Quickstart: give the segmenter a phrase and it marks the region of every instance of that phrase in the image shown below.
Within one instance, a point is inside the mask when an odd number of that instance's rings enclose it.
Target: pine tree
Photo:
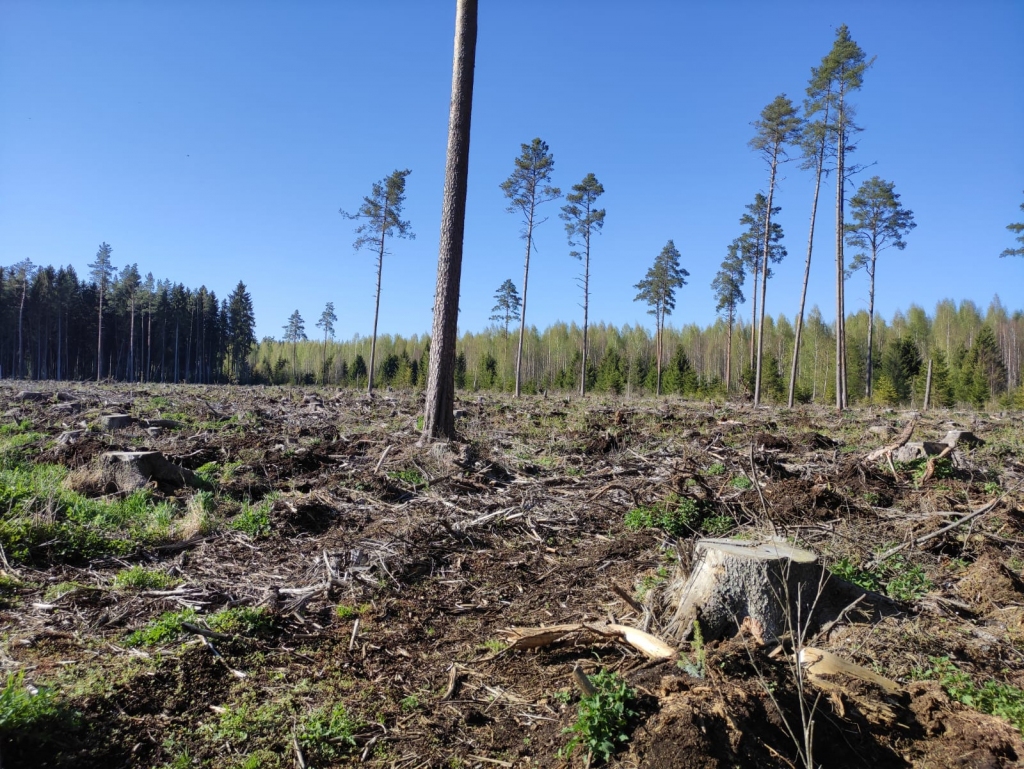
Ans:
[[[1016,234],[1016,239],[1022,246],[1015,248],[1006,248],[1000,255],[1000,257],[1013,256],[1024,256],[1024,222],[1007,224],[1006,229]],[[1024,202],[1020,207],[1024,212]]]
[[[837,409],[847,408],[845,305],[844,284],[845,277],[844,244],[845,223],[844,219],[845,187],[849,174],[846,164],[846,153],[852,150],[852,137],[859,129],[853,121],[853,111],[848,99],[850,93],[862,87],[864,73],[871,63],[850,35],[848,27],[844,24],[837,29],[833,47],[819,68],[813,69],[810,89],[821,95],[821,103],[828,106],[826,129],[836,153],[835,177],[836,181],[836,226],[835,237],[836,259],[836,382],[835,393]]]
[[[728,254],[711,284],[716,301],[716,312],[725,316],[728,326],[726,348],[725,386],[727,394],[731,385],[731,371],[733,328],[738,305],[746,301],[742,289],[746,276],[743,259],[738,246],[735,242],[729,246]]]
[[[510,213],[519,213],[523,218],[521,236],[526,242],[520,325],[515,374],[515,397],[519,398],[521,391],[521,376],[527,302],[528,278],[534,228],[545,221],[537,219],[537,208],[544,203],[558,199],[561,195],[561,190],[549,184],[554,166],[554,160],[547,144],[538,137],[529,144],[521,144],[521,155],[516,158],[514,171],[501,185],[501,189],[510,202],[506,210]]]
[[[604,193],[604,189],[593,173],[589,173],[579,184],[573,185],[572,192],[568,194],[560,216],[564,221],[570,247],[581,249],[570,251],[570,256],[583,262],[583,273],[578,280],[583,292],[583,329],[580,392],[581,397],[585,395],[587,382],[589,289],[591,246],[592,235],[602,231],[606,213],[604,209],[595,208],[597,199]]]
[[[337,317],[334,311],[334,306],[333,302],[327,302],[325,308],[316,324],[317,327],[322,328],[324,332],[324,336],[322,360],[322,374],[321,379],[323,384],[327,384],[328,376],[328,365],[327,350],[328,338],[333,339]]]
[[[905,209],[899,201],[900,195],[894,192],[894,183],[885,181],[876,175],[864,182],[850,202],[852,222],[845,225],[847,245],[853,248],[864,249],[855,255],[850,264],[850,273],[864,267],[869,279],[869,319],[867,345],[867,360],[866,395],[870,400],[873,374],[873,344],[876,265],[879,252],[891,247],[903,250],[907,244],[901,238],[916,226],[912,211]]]
[[[477,0],[457,0],[447,152],[433,324],[423,428],[421,442],[431,439],[454,437],[454,371],[456,364],[456,343],[468,175],[471,121],[477,27]]]
[[[386,253],[386,237],[415,239],[410,223],[401,219],[405,198],[406,177],[412,172],[407,169],[403,171],[396,170],[386,178],[373,184],[371,194],[363,198],[363,203],[355,214],[339,211],[346,218],[363,221],[356,229],[357,238],[353,245],[355,252],[367,248],[376,253],[376,274],[375,309],[368,375],[368,392],[372,394],[374,383],[374,372],[383,260]]]
[[[657,368],[655,394],[660,396],[661,390],[664,326],[666,317],[671,314],[675,307],[675,290],[685,285],[689,272],[680,267],[680,253],[670,239],[646,274],[644,279],[634,286],[638,291],[634,301],[643,301],[650,306],[648,313],[654,316],[656,331],[656,356]]]
[[[31,283],[37,272],[37,268],[30,259],[25,259],[13,265],[10,269],[10,275],[11,283],[17,292],[18,298],[18,327],[17,360],[15,368],[15,375],[23,378],[26,374],[24,368],[24,353],[23,322],[25,305]]]
[[[763,331],[769,259],[773,244],[773,230],[772,226],[773,202],[779,164],[787,160],[787,146],[798,141],[803,126],[797,110],[788,98],[783,94],[778,96],[762,111],[760,120],[754,123],[756,134],[750,142],[751,148],[760,153],[769,170],[769,182],[764,221],[761,259],[763,268],[761,277],[760,318],[758,329],[756,371],[754,394],[754,404],[759,405],[761,394],[762,364],[764,355],[763,342]]]
[[[489,320],[500,323],[502,327],[503,352],[502,375],[503,379],[508,366],[508,331],[510,322],[520,320],[521,314],[520,310],[522,303],[515,285],[510,279],[506,279],[494,295],[496,302]]]
[[[91,277],[98,290],[98,324],[97,347],[97,382],[102,379],[102,327],[104,298],[112,280],[115,270],[111,262],[112,248],[105,242],[100,244],[95,261],[89,265]]]
[[[288,321],[284,327],[284,342],[292,342],[292,378],[294,383],[298,383],[297,366],[297,346],[298,342],[307,340],[307,336],[304,329],[304,321],[298,309],[296,309],[289,317]]]

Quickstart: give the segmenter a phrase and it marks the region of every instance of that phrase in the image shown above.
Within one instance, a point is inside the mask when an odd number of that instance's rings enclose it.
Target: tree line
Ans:
[[[255,317],[251,297],[242,281],[227,298],[219,301],[215,293],[202,286],[197,289],[155,278],[152,272],[142,276],[136,263],[117,269],[113,263],[113,247],[102,242],[86,279],[79,276],[73,267],[37,266],[28,259],[0,269],[0,377],[62,380],[103,379],[144,382],[184,382],[205,383],[249,381],[249,357],[255,341]]]
[[[798,403],[835,403],[834,356],[835,324],[825,321],[815,305],[805,317],[802,337],[805,348],[794,382],[789,364],[796,339],[795,319],[766,315],[756,332],[749,320],[735,318],[731,333],[725,318],[708,325],[663,326],[660,333],[637,325],[591,324],[588,330],[590,355],[584,368],[582,357],[583,327],[559,322],[541,330],[528,326],[523,336],[523,354],[519,357],[509,314],[496,315],[488,328],[460,336],[454,376],[458,389],[514,392],[518,362],[521,393],[580,392],[583,376],[587,390],[635,396],[659,393],[658,361],[663,359],[660,392],[703,398],[745,397],[753,399],[757,370],[750,365],[749,350],[761,335],[763,401],[786,404],[791,389]],[[933,370],[932,405],[1000,403],[1023,407],[1024,313],[1008,311],[996,298],[984,311],[971,301],[942,300],[930,314],[914,304],[887,320],[860,310],[845,319],[852,362],[849,371],[852,403],[922,403],[929,360]],[[253,350],[249,364],[255,382],[366,387],[371,338],[358,336],[348,341],[307,340],[281,341],[266,336]],[[376,372],[378,386],[419,389],[425,387],[431,339],[427,336],[381,335],[375,344],[380,363]],[[869,335],[875,348],[870,372],[875,384],[869,396],[867,352]],[[739,374],[727,385],[729,368]]]

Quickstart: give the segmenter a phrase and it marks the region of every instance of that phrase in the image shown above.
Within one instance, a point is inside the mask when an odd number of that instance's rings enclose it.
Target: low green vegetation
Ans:
[[[830,567],[830,571],[838,577],[870,591],[883,593],[892,598],[903,601],[913,601],[923,596],[933,587],[932,583],[921,566],[909,563],[902,555],[895,555],[873,568],[863,568],[847,558],[840,559]]]
[[[315,764],[323,765],[343,756],[356,746],[355,734],[360,724],[350,716],[344,705],[339,703],[330,708],[324,707],[315,709],[302,719],[298,734],[298,739],[309,761]]]
[[[195,610],[190,608],[175,612],[167,612],[143,627],[131,633],[125,640],[125,645],[151,647],[165,644],[175,641],[180,638],[185,631],[182,626],[185,622],[196,623],[199,618]]]
[[[134,588],[139,589],[168,589],[180,584],[181,580],[173,577],[161,570],[155,569],[147,569],[139,564],[119,572],[115,575],[112,586],[116,589]]]
[[[928,659],[933,667],[924,671],[919,671],[916,677],[938,680],[951,698],[980,712],[1004,718],[1024,733],[1024,690],[1014,686],[989,679],[980,685],[975,684],[969,675],[956,667],[948,657],[932,657]]]
[[[23,672],[8,675],[0,694],[0,742],[5,746],[15,742],[27,745],[44,743],[54,739],[77,721],[77,715],[63,707],[57,700],[53,691],[45,687],[31,687],[26,683]]]
[[[654,506],[646,506],[635,508],[628,512],[624,518],[624,526],[631,531],[640,531],[650,529],[659,529],[673,536],[684,536],[690,533],[701,532],[714,535],[720,535],[730,530],[735,525],[732,517],[713,514],[713,509],[702,502],[686,497],[672,494],[663,502]]]
[[[753,482],[745,475],[735,477],[731,480],[730,485],[735,488],[741,490],[745,490],[753,488]]]
[[[206,625],[215,632],[233,635],[252,637],[266,635],[273,631],[274,624],[272,615],[263,608],[235,607],[202,617],[194,609],[188,608],[178,611],[164,613],[141,628],[131,633],[125,640],[125,645],[150,647],[159,646],[178,641],[186,632],[184,623]]]
[[[706,671],[706,650],[703,636],[699,621],[694,620],[693,627],[693,639],[691,643],[691,656],[679,659],[676,665],[688,674],[696,678],[704,678]]]
[[[403,469],[388,472],[388,477],[405,483],[413,486],[417,486],[425,482],[421,473],[414,469]]]
[[[602,669],[589,679],[596,690],[592,696],[581,697],[576,722],[564,732],[572,735],[566,746],[559,751],[559,756],[569,758],[580,746],[588,752],[588,764],[593,757],[606,762],[629,738],[628,729],[630,722],[638,713],[631,708],[636,695],[616,673]]]
[[[229,524],[230,528],[244,533],[255,539],[263,538],[269,535],[271,530],[270,514],[273,504],[273,498],[269,497],[256,504],[244,503],[241,511]]]

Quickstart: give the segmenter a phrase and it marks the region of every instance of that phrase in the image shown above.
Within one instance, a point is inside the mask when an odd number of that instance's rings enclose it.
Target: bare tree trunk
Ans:
[[[527,302],[528,277],[532,240],[532,233],[534,214],[534,208],[531,203],[526,234],[527,243],[525,256],[523,286],[521,306],[520,331],[517,350],[514,397],[519,398],[521,391],[521,371]]]
[[[872,394],[873,370],[873,325],[874,311],[875,277],[877,251],[873,248],[871,264],[869,275],[869,322],[867,342],[867,361],[866,372],[867,374],[866,393],[867,398],[870,399]]]
[[[799,361],[799,355],[802,336],[806,297],[809,279],[813,246],[813,241],[823,164],[824,148],[824,140],[819,153],[816,174],[806,261],[799,309],[796,321],[795,336],[787,403],[789,408],[794,407],[795,390]]]
[[[733,326],[733,309],[730,307],[728,322],[728,333],[726,351],[725,384],[726,396],[728,396],[731,383],[731,358],[732,348]]]
[[[846,384],[845,357],[845,340],[844,259],[843,245],[845,181],[845,136],[843,104],[843,97],[841,93],[838,120],[836,183],[836,233],[835,238],[836,250],[836,407],[841,411],[847,407],[845,389]]]
[[[659,315],[656,319],[656,358],[657,371],[656,396],[661,396],[662,369],[663,333],[663,321],[659,310]]]
[[[589,269],[590,249],[589,236],[586,245],[584,283],[584,303],[583,308],[584,312],[583,327],[582,362],[580,388],[580,397],[585,396],[586,390],[586,381],[588,350],[588,315],[589,293]]]
[[[759,274],[760,264],[756,261],[753,283],[754,289],[752,307],[752,316],[750,332],[751,334],[750,339],[749,364],[752,369],[755,364],[755,332],[757,328],[757,318],[758,298],[757,287],[759,280]]]
[[[452,86],[441,230],[423,434],[422,440],[454,437],[454,376],[458,314],[469,163],[470,136],[477,28],[477,0],[457,0],[456,12]]]
[[[761,303],[757,339],[757,348],[754,399],[755,406],[760,404],[762,373],[764,320],[765,311],[767,276],[769,269],[770,237],[771,231],[771,214],[777,166],[777,159],[773,158],[771,168],[769,190],[767,200],[764,237],[762,253],[761,286]]]
[[[103,287],[101,282],[99,296],[98,327],[97,362],[97,382],[101,381],[102,357],[102,320],[103,298]]]
[[[383,223],[380,246],[378,256],[374,323],[373,330],[368,371],[368,385],[367,392],[372,394],[374,385],[375,357],[375,351],[377,335],[383,259],[385,244],[385,234],[387,226],[388,201],[386,195],[382,218]],[[295,374],[293,362],[293,379]]]

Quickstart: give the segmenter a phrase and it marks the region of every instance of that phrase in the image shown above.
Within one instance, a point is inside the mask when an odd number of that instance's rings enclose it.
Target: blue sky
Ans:
[[[279,336],[289,314],[298,307],[310,333],[327,300],[336,305],[340,339],[372,330],[374,279],[373,255],[352,252],[353,226],[337,209],[355,210],[376,179],[410,167],[406,213],[418,238],[394,242],[384,266],[380,332],[410,334],[430,330],[450,88],[454,2],[437,0],[80,2],[0,2],[0,265],[28,258],[39,264],[71,264],[83,275],[101,240],[113,245],[113,263],[226,295],[241,278],[254,298],[259,334]],[[819,64],[843,22],[874,63],[854,101],[863,127],[855,160],[872,164],[856,182],[875,174],[892,181],[918,221],[904,252],[884,252],[878,268],[877,310],[885,317],[913,302],[931,310],[939,298],[972,299],[985,307],[996,292],[1009,308],[1024,309],[1024,259],[997,258],[1014,240],[1004,226],[1021,220],[1024,197],[1024,3],[1015,0],[758,3],[485,0],[481,4],[460,328],[486,327],[496,288],[507,278],[522,284],[523,241],[499,189],[523,143],[541,136],[555,155],[554,182],[566,190],[592,171],[606,187],[607,226],[593,248],[591,318],[617,324],[650,321],[632,289],[669,238],[674,239],[691,280],[679,293],[672,324],[713,321],[711,283],[746,205],[767,182],[767,171],[747,145],[760,110],[780,92],[800,101],[811,67]],[[577,261],[570,259],[557,204],[548,204],[531,265],[527,321],[538,326],[581,319]],[[800,288],[812,191],[811,176],[787,165],[777,196],[789,254],[769,286],[767,312],[793,314]],[[832,183],[823,192],[809,300],[830,317],[834,301]],[[857,274],[847,285],[847,308],[867,307],[866,278]]]

